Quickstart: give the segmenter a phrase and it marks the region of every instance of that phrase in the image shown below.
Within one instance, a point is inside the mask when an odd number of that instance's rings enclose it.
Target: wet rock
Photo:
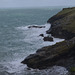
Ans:
[[[44,37],[44,34],[43,34],[38,35]]]
[[[52,46],[50,46],[44,47],[38,50],[36,50],[38,51],[34,54],[29,55],[26,59],[22,61],[23,64],[27,64],[28,67],[35,68],[44,69],[52,66],[55,65],[67,67],[72,65],[73,63],[74,65],[75,59],[74,61],[75,57],[75,37],[73,38],[72,39],[68,41],[64,41],[56,44]],[[67,63],[64,63],[65,62]]]
[[[45,28],[45,26],[30,26],[27,28]]]
[[[75,35],[75,7],[71,8],[65,8],[61,11],[52,17],[46,22],[51,23],[51,28],[46,32],[49,34],[53,34],[51,35],[57,38],[62,38],[68,40],[74,37]]]
[[[47,36],[49,37],[44,37],[43,40],[46,41],[51,41],[52,43],[53,39],[54,38]]]

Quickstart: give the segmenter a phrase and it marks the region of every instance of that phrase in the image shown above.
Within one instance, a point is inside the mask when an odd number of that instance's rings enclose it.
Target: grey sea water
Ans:
[[[20,62],[26,57],[30,54],[36,52],[36,50],[44,46],[51,45],[59,41],[61,41],[61,39],[55,38],[54,37],[54,42],[44,42],[42,37],[38,36],[42,33],[46,36],[47,34],[44,32],[49,29],[50,25],[51,24],[46,24],[46,23],[48,19],[62,9],[60,8],[52,8],[48,7],[50,8],[37,8],[25,9],[27,8],[23,9],[0,9],[0,75],[56,75],[56,73],[60,75],[61,75],[63,71],[63,74],[65,75],[66,71],[67,72],[65,68],[59,66],[55,66],[49,70],[40,70],[42,71],[34,69],[28,70],[26,65],[21,64]],[[30,28],[29,30],[28,26],[34,26],[32,25],[47,26],[44,28],[40,28],[42,29],[36,28],[36,29],[34,28]]]

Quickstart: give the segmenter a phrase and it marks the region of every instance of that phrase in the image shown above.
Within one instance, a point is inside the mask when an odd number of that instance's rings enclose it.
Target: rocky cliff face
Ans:
[[[52,36],[59,38],[63,38],[67,40],[70,39],[75,36],[75,7],[71,8],[65,8],[57,14],[50,18],[50,19],[46,22],[51,23],[51,27],[47,32],[48,34],[52,34]]]
[[[28,65],[28,67],[37,68],[42,69],[47,68],[54,65],[66,66],[68,66],[66,67],[71,66],[71,63],[72,65],[74,61],[75,63],[75,37],[73,38],[72,39],[68,41],[64,41],[56,44],[52,46],[50,46],[44,47],[38,50],[36,50],[38,51],[34,54],[29,55],[24,61],[21,62]],[[67,63],[64,63],[65,62]]]
[[[72,8],[66,8],[64,9],[60,12],[54,16],[49,19],[48,22],[49,23],[53,24],[52,25],[51,28],[46,32],[49,33],[50,33],[55,37],[67,39],[65,41],[54,44],[56,45],[44,47],[38,50],[37,51],[35,54],[32,54],[30,55],[22,61],[23,64],[27,64],[29,66],[27,67],[42,69],[49,68],[51,66],[56,65],[65,66],[67,68],[74,66],[73,67],[75,66],[75,9],[74,7]]]

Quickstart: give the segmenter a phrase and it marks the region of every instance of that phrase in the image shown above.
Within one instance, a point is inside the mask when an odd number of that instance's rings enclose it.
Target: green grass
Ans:
[[[75,67],[72,67],[70,70],[71,72],[75,72]]]
[[[75,7],[71,8],[66,8],[58,13],[57,16],[69,13],[75,11]]]

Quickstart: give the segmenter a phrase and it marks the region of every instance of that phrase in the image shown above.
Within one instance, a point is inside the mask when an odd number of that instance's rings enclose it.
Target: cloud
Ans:
[[[0,7],[30,7],[43,6],[59,6],[70,5],[74,5],[75,7],[75,0],[0,0]]]

